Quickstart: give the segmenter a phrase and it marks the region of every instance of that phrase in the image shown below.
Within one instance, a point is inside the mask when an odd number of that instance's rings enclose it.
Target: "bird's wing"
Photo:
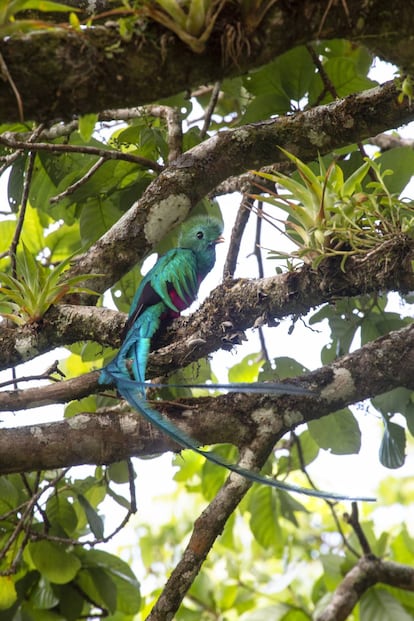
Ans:
[[[151,272],[149,281],[154,291],[158,295],[168,308],[174,312],[179,312],[190,305],[196,299],[198,290],[199,282],[197,271],[197,264],[195,255],[192,250],[180,248],[177,248],[170,251],[159,260]]]

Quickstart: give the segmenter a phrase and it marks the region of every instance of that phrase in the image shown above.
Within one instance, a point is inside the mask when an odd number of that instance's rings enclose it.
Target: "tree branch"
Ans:
[[[392,81],[380,87],[300,113],[243,126],[239,128],[221,132],[185,153],[163,171],[148,187],[138,202],[100,239],[83,255],[79,257],[68,275],[106,272],[104,277],[88,281],[88,286],[101,293],[111,286],[149,252],[154,244],[161,240],[170,229],[186,218],[190,208],[228,177],[243,173],[246,169],[284,161],[284,155],[276,146],[283,147],[307,160],[361,140],[414,119],[414,109],[406,102],[400,105],[397,100],[399,91]]]
[[[291,315],[299,316],[307,313],[313,307],[345,297],[350,297],[371,293],[396,290],[406,294],[414,289],[414,275],[410,264],[414,257],[414,241],[404,235],[391,240],[365,255],[348,257],[344,272],[335,259],[326,260],[315,271],[308,265],[295,271],[262,279],[249,279],[227,280],[216,288],[196,313],[189,317],[178,318],[153,339],[153,349],[158,350],[149,356],[148,377],[165,375],[221,348],[228,348],[238,343],[237,336],[240,332],[252,327],[258,322],[265,323]],[[61,305],[49,309],[40,326],[30,325],[20,328],[0,328],[0,369],[5,369],[35,357],[56,347],[71,344],[78,341],[91,340],[118,348],[126,318],[125,314],[103,308]],[[66,400],[77,398],[85,391],[80,384],[78,393],[75,379],[71,389],[75,392],[66,394]],[[18,398],[16,394],[13,407],[17,408]]]
[[[155,402],[156,408],[203,444],[231,442],[239,446],[251,445],[251,439],[263,437],[267,451],[288,431],[309,420],[318,419],[344,407],[401,386],[414,390],[414,323],[406,328],[388,334],[365,345],[360,349],[339,359],[333,363],[300,377],[298,383],[315,391],[319,395],[315,398],[284,396],[229,394],[215,398],[181,399],[175,403],[159,401]],[[51,469],[89,463],[98,464],[115,462],[130,456],[146,456],[168,450],[178,450],[175,444],[155,430],[136,413],[123,413],[119,410],[108,409],[92,414],[81,414],[65,421],[2,430],[0,437],[0,474],[42,469]],[[86,394],[90,391],[98,373],[82,375]],[[51,385],[51,390],[59,389],[64,383]],[[28,389],[27,394],[36,389]]]
[[[363,556],[356,564],[346,575],[334,593],[330,602],[323,612],[319,614],[315,617],[315,621],[345,621],[362,596],[369,588],[378,583],[382,583],[405,590],[414,591],[414,570],[412,567],[381,559],[371,556]]]
[[[414,25],[411,3],[401,3],[390,11],[388,0],[373,0],[369,3],[362,3],[358,0],[346,0],[351,20],[344,19],[342,2],[332,3],[324,17],[326,3],[319,0],[303,0],[299,2],[276,2],[257,22],[257,14],[250,14],[244,19],[233,2],[226,2],[203,53],[195,54],[170,31],[153,22],[142,22],[142,14],[137,13],[137,20],[128,37],[122,37],[115,21],[77,31],[67,28],[51,28],[25,35],[14,35],[0,42],[0,51],[23,102],[26,119],[43,121],[68,118],[68,115],[95,112],[103,108],[145,104],[208,83],[213,83],[226,77],[242,74],[266,63],[291,48],[312,40],[346,38],[369,45],[370,49],[409,72],[413,66],[410,41]],[[0,82],[0,108],[2,112],[2,122],[18,120],[19,111],[10,84]],[[236,32],[239,44],[234,46]]]

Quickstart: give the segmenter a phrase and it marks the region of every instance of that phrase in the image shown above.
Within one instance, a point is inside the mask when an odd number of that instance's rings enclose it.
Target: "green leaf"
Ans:
[[[256,485],[252,487],[249,501],[250,521],[250,527],[255,538],[262,547],[266,549],[272,548],[276,551],[281,551],[283,544],[282,530],[279,523],[278,516],[278,507],[277,494],[276,490],[264,485]]]
[[[379,451],[379,455],[380,463],[387,468],[394,469],[401,467],[405,461],[405,456],[406,440],[405,431],[401,426],[394,423],[385,418],[384,421],[385,425],[384,432]]]
[[[101,550],[92,550],[78,549],[77,552],[82,560],[82,565],[88,569],[97,567],[105,571],[113,582],[117,591],[117,610],[127,614],[133,615],[138,612],[140,605],[140,585],[128,564],[117,557]]]
[[[381,414],[385,415],[399,413],[405,415],[407,411],[407,407],[412,403],[411,399],[413,392],[408,389],[401,387],[397,388],[372,398],[371,401],[374,406]]]
[[[70,584],[59,586],[59,609],[66,621],[77,621],[80,617],[85,601],[83,597],[79,592],[80,591]]]
[[[284,621],[289,610],[289,605],[282,603],[276,604],[270,606],[266,606],[245,614],[242,616],[243,621]],[[304,618],[298,617],[297,621],[307,621],[310,618],[305,616]],[[290,621],[296,621],[293,617]]]
[[[88,566],[80,571],[76,579],[76,583],[89,599],[103,608],[107,608],[113,613],[116,609],[117,595],[116,586],[107,573],[104,568],[93,566]]]
[[[0,477],[0,514],[7,512],[18,504],[19,495],[16,488],[6,475],[5,476]]]
[[[122,213],[117,205],[111,201],[105,200],[99,196],[90,196],[86,203],[82,209],[79,222],[80,226],[80,232],[83,245],[89,245],[98,239],[121,217]]]
[[[0,610],[7,610],[13,606],[17,599],[17,595],[15,585],[12,576],[0,576]]]
[[[78,499],[80,504],[85,512],[87,520],[92,532],[97,539],[102,539],[104,535],[104,527],[102,518],[98,514],[83,494],[78,494]]]
[[[108,486],[107,495],[109,496],[116,502],[121,506],[128,510],[132,509],[131,508],[131,504],[129,500],[122,496],[116,493],[109,487]]]
[[[46,514],[51,525],[63,531],[66,535],[71,536],[75,533],[78,521],[77,515],[72,503],[62,494],[54,494],[48,499],[46,507]]]
[[[107,469],[107,473],[109,477],[109,479],[116,483],[120,484],[129,482],[129,471],[128,464],[125,460],[120,462],[116,462],[109,465]]]
[[[296,360],[287,356],[282,357],[278,357],[274,359],[275,372],[280,379],[284,379],[298,376],[302,375],[308,371],[308,369]],[[262,378],[260,375],[260,381]]]
[[[41,11],[46,12],[58,12],[79,11],[80,9],[59,2],[55,2],[48,0],[27,0],[23,3],[23,7],[19,10],[27,10],[32,9]]]
[[[278,469],[278,474],[283,474],[291,472],[295,470],[301,470],[303,466],[307,466],[315,460],[319,453],[319,446],[313,438],[309,430],[305,430],[298,436],[298,440],[300,443],[300,456],[296,442],[292,447],[288,456],[283,455],[279,458],[277,463]]]
[[[89,113],[91,114],[86,114],[79,117],[78,125],[80,134],[82,139],[87,143],[91,138],[96,124],[98,120],[98,115],[94,113]]]
[[[96,395],[91,395],[78,400],[72,401],[65,407],[64,414],[64,418],[70,418],[80,413],[89,412],[95,412],[97,407],[96,399]],[[78,371],[80,372],[79,366]],[[79,373],[75,374],[78,375]]]
[[[244,78],[243,84],[247,91],[255,95],[255,99],[251,105],[251,111],[257,103],[261,108],[260,100],[265,96],[269,96],[273,98],[273,107],[269,109],[269,114],[282,114],[292,109],[291,100],[297,103],[306,95],[312,80],[315,69],[310,55],[304,46],[299,46],[283,54],[274,61],[256,71],[251,73]],[[247,114],[243,119],[245,123]]]
[[[365,592],[360,601],[360,618],[366,621],[412,621],[412,616],[407,613],[404,608],[385,588],[375,587]]]
[[[228,475],[228,471],[224,468],[212,463],[208,460],[204,460],[203,466],[201,472],[201,488],[204,496],[208,501],[212,500],[224,482]],[[223,444],[219,446],[215,446],[213,451],[225,460],[231,463],[236,463],[238,450],[232,445]]]
[[[327,416],[319,420],[309,421],[308,428],[312,436],[320,448],[327,450],[329,449],[333,454],[341,455],[357,453],[360,451],[361,443],[361,434],[358,423],[350,410],[345,408]]]
[[[28,550],[34,565],[43,576],[52,583],[60,584],[64,584],[73,580],[82,565],[75,554],[67,550],[64,546],[48,541],[40,541],[38,542],[33,542],[28,545]]]
[[[259,372],[263,365],[264,361],[260,354],[253,353],[246,356],[239,362],[234,365],[229,369],[228,376],[228,381],[231,382],[248,382],[246,383],[256,382],[258,379]]]
[[[307,512],[306,508],[303,504],[299,502],[291,495],[283,490],[278,490],[279,500],[280,505],[279,509],[280,511],[280,515],[291,522],[297,527],[300,527],[295,515],[295,512]]]
[[[26,168],[27,154],[18,157],[11,167],[7,187],[9,205],[12,212],[17,213],[22,198],[25,166]],[[6,248],[9,244],[5,245]]]
[[[393,174],[386,177],[385,182],[389,192],[399,195],[404,189],[407,184],[411,179],[414,166],[414,153],[412,149],[408,147],[397,147],[399,148],[390,149],[381,153],[375,162],[381,165],[381,170],[383,171],[389,169],[393,170]]]
[[[51,584],[43,579],[41,579],[37,585],[36,585],[31,594],[30,600],[34,607],[38,609],[50,609],[54,607],[59,604],[59,599],[52,588]]]

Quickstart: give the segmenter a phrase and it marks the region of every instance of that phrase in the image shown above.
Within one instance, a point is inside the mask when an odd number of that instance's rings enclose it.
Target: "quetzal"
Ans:
[[[282,482],[264,477],[257,473],[227,462],[214,453],[200,449],[196,441],[179,429],[156,410],[149,407],[145,399],[145,375],[151,339],[162,322],[178,316],[182,310],[188,307],[195,301],[200,283],[214,266],[216,245],[222,241],[222,225],[218,219],[206,216],[192,217],[183,225],[177,248],[169,250],[166,254],[160,257],[154,266],[141,281],[133,300],[125,330],[125,338],[118,353],[112,361],[102,369],[99,380],[100,384],[115,385],[118,391],[133,407],[153,424],[183,447],[191,449],[213,462],[241,475],[254,482],[262,483],[289,491],[294,491],[313,496],[343,499],[350,497],[302,488]],[[294,384],[273,383],[256,385],[236,384],[223,386],[232,390],[253,392],[258,389],[262,392],[272,392],[292,394],[312,394]]]

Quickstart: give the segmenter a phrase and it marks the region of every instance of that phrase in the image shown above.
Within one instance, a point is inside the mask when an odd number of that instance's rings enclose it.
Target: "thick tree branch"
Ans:
[[[402,104],[398,104],[398,89],[392,81],[383,86],[294,115],[260,122],[221,132],[185,153],[163,171],[148,187],[142,196],[118,222],[82,256],[78,258],[69,275],[105,272],[105,276],[88,282],[88,286],[101,293],[111,286],[138,261],[174,226],[186,218],[191,207],[228,177],[242,173],[249,169],[282,161],[286,158],[276,146],[283,147],[307,160],[361,140],[414,119],[414,108],[406,101]]]
[[[319,614],[315,617],[315,621],[345,621],[366,590],[376,584],[381,583],[401,589],[410,591],[414,591],[414,570],[412,567],[381,559],[371,556],[363,556],[356,564],[346,575],[334,593],[330,602],[323,612]]]
[[[240,476],[232,474],[195,522],[191,537],[181,559],[174,569],[149,615],[146,621],[162,621],[173,618],[186,594],[197,575],[204,561],[217,538],[221,533],[228,519],[249,489],[251,484]],[[255,451],[253,460],[251,456],[257,442],[253,441],[249,453],[250,459],[244,459],[243,453],[240,463],[243,467],[252,468],[259,467],[263,464],[263,459],[258,458]]]
[[[198,439],[200,444],[230,442],[240,446],[251,443],[251,438],[261,438],[267,451],[288,431],[307,421],[320,418],[349,405],[400,386],[414,390],[414,323],[407,327],[370,342],[360,349],[339,359],[333,363],[301,377],[299,383],[314,390],[318,394],[316,398],[284,396],[280,397],[230,394],[215,398],[183,399],[174,404],[162,401],[156,402],[156,406],[164,415],[169,416],[190,435]],[[136,413],[121,413],[115,415],[113,409],[94,414],[82,414],[60,422],[2,430],[0,437],[0,473],[56,468],[89,463],[111,463],[133,455],[144,456],[172,449],[174,445],[155,430]]]
[[[149,377],[165,375],[223,347],[230,347],[238,342],[238,334],[258,323],[268,322],[291,315],[303,315],[316,306],[345,297],[350,297],[371,293],[397,290],[404,293],[414,290],[414,275],[410,264],[414,257],[414,240],[404,236],[397,237],[365,255],[349,257],[345,265],[346,272],[341,269],[337,260],[330,259],[321,264],[317,271],[306,265],[296,271],[272,277],[254,280],[242,279],[226,281],[215,289],[199,310],[190,317],[177,319],[164,331],[154,338],[153,347],[157,351],[150,356],[148,372]],[[24,328],[0,328],[0,369],[4,369],[35,357],[56,347],[84,340],[96,341],[104,345],[119,347],[122,330],[126,318],[124,314],[101,308],[61,305],[50,309],[40,326],[28,326]],[[77,398],[84,394],[84,387],[82,383],[77,387],[75,379],[71,386],[72,394],[66,393],[65,400]],[[17,408],[21,398],[15,395],[13,407]],[[22,401],[20,407],[24,407],[24,396]],[[5,398],[0,394],[0,403]],[[49,387],[37,390],[47,391]]]
[[[358,0],[346,0],[350,19],[345,18],[341,1],[332,3],[324,19],[326,3],[319,0],[301,0],[301,2],[276,2],[257,25],[255,13],[243,21],[236,2],[226,2],[203,53],[195,54],[170,31],[152,22],[143,27],[138,18],[130,37],[122,39],[115,21],[82,30],[52,29],[9,37],[0,43],[0,51],[22,99],[25,118],[40,121],[66,118],[70,115],[99,111],[104,107],[117,107],[143,104],[234,75],[238,75],[263,64],[295,46],[314,40],[334,38],[346,38],[361,42],[377,53],[409,72],[412,68],[411,37],[414,27],[413,2],[404,2],[390,8],[387,0],[374,0],[362,3]],[[8,82],[0,82],[0,106],[3,122],[18,120],[16,99]]]

